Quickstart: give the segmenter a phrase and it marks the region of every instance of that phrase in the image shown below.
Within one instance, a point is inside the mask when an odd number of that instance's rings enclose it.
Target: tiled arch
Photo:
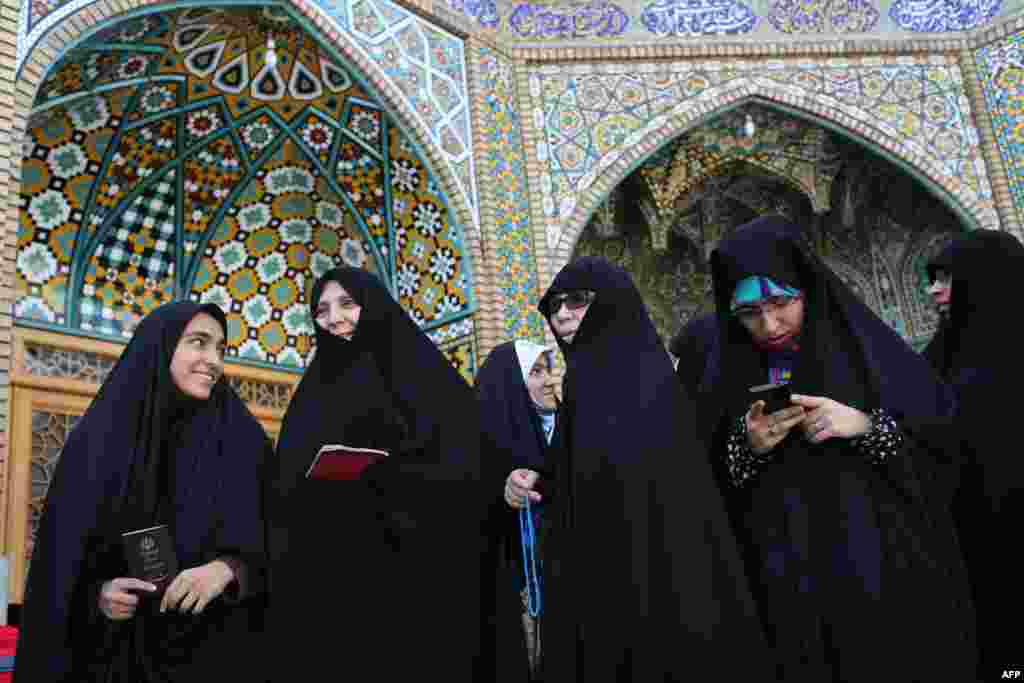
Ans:
[[[591,214],[612,189],[656,150],[690,128],[751,100],[818,122],[862,143],[894,161],[923,182],[971,227],[1000,228],[1000,219],[995,209],[984,161],[975,151],[973,158],[940,160],[915,147],[914,140],[900,137],[876,123],[866,107],[848,106],[843,110],[838,100],[755,73],[745,74],[703,91],[699,96],[682,99],[636,128],[610,153],[593,160],[593,164],[576,184],[575,202],[558,202],[556,197],[545,197],[545,208],[534,217],[546,227],[550,259],[549,263],[551,276],[570,258],[573,249]],[[967,103],[958,102],[962,131],[976,147],[978,136]],[[552,150],[546,149],[536,163],[542,174],[541,184],[545,189],[553,187]],[[974,190],[960,181],[958,174],[947,167],[951,163],[972,163],[978,186]],[[531,76],[535,122],[542,121],[547,113],[542,100],[542,86]],[[955,59],[942,65],[958,72]]]
[[[450,198],[460,222],[467,227],[467,235],[473,254],[478,254],[480,249],[478,215],[466,197],[426,126],[411,106],[409,98],[379,64],[369,59],[338,31],[337,24],[313,3],[302,0],[281,0],[281,4],[290,5],[307,17],[313,25],[316,37],[339,52],[361,72],[384,104],[422,148],[434,171],[439,175],[443,189]],[[28,46],[17,77],[17,94],[15,102],[15,125],[11,138],[20,140],[25,128],[24,121],[34,101],[36,91],[46,74],[65,50],[112,23],[145,13],[164,11],[191,4],[180,2],[163,2],[159,0],[98,0],[62,17],[56,26],[41,36],[36,44]],[[214,0],[204,4],[212,6],[229,6],[243,3]]]

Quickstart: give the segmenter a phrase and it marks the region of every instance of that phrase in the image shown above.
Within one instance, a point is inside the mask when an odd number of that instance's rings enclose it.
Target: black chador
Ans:
[[[486,485],[493,496],[488,534],[490,543],[488,565],[493,567],[494,594],[493,623],[489,631],[494,641],[495,681],[524,681],[529,678],[527,637],[532,641],[529,647],[534,663],[538,662],[542,632],[539,621],[523,614],[524,605],[521,593],[526,584],[519,513],[507,505],[501,494],[505,479],[513,469],[523,468],[538,472],[543,479],[550,477],[546,470],[548,454],[557,435],[557,422],[553,415],[547,416],[552,424],[550,435],[545,432],[542,410],[529,395],[525,377],[539,357],[548,353],[542,346],[520,340],[498,345],[488,356],[477,374],[475,388],[480,407],[481,428],[484,446],[482,457],[490,474]],[[542,535],[544,504],[532,509],[538,535]]]
[[[677,358],[676,374],[689,395],[696,397],[709,359],[717,350],[717,319],[714,313],[705,313],[688,321],[673,340],[670,349]]]
[[[548,467],[553,479],[545,484],[549,525],[544,543],[543,680],[586,683],[684,681],[707,675],[739,680],[764,680],[762,635],[723,502],[711,472],[706,447],[698,435],[693,402],[685,396],[634,283],[624,270],[598,258],[581,258],[563,268],[540,303],[543,312],[553,295],[574,289],[597,292],[571,343],[559,342],[568,362],[558,420],[561,446],[548,454]]]
[[[284,418],[270,493],[271,631],[281,649],[275,680],[332,681],[347,677],[388,681],[441,677],[444,681],[475,681],[480,658],[480,633],[485,619],[480,604],[484,493],[478,469],[479,427],[473,392],[441,353],[398,304],[375,275],[355,268],[338,268],[323,275],[312,291],[311,308],[314,312],[327,283],[336,281],[362,309],[351,342],[317,327],[317,348]],[[369,466],[358,479],[346,481],[307,479],[305,475],[319,449],[327,443],[383,450],[390,454],[384,461]]]
[[[1024,383],[1020,336],[1012,321],[1020,304],[1012,274],[1024,270],[1024,246],[1009,233],[978,229],[953,242],[948,270],[953,274],[950,310],[940,354],[935,356],[936,365],[957,391],[960,409],[955,425],[965,462],[955,510],[978,610],[978,639],[983,661],[983,680],[996,680],[1003,669],[1020,669],[1024,663],[1024,650],[1017,629],[1005,626],[1005,617],[1024,609],[1024,594],[1015,562],[1008,559],[1007,549],[1013,544],[1024,518],[1024,468],[1015,445],[1019,440],[1019,392]]]
[[[50,682],[151,683],[226,679],[265,681],[262,654],[264,547],[261,472],[270,445],[262,428],[222,377],[207,400],[188,399],[176,387],[170,373],[171,359],[186,326],[197,314],[207,313],[226,331],[225,317],[217,306],[178,302],[157,308],[142,321],[96,397],[65,443],[48,493],[29,572],[15,678],[20,683]],[[170,527],[180,571],[231,555],[245,564],[248,599],[236,601],[223,594],[196,616],[171,610],[158,614],[159,597],[144,596],[131,620],[110,621],[99,611],[98,600],[102,583],[128,575],[121,534],[162,524]]]

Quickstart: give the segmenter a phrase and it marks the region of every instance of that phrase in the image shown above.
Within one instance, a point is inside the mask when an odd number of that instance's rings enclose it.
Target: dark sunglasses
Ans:
[[[586,306],[592,303],[596,296],[596,292],[591,290],[572,290],[567,292],[552,295],[547,301],[544,312],[545,316],[550,317],[559,311],[563,304],[570,310],[577,310]]]

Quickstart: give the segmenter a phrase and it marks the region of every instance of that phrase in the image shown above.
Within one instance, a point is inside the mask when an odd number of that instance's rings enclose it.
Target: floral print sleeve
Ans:
[[[740,488],[747,484],[755,478],[761,468],[772,461],[771,452],[762,456],[753,452],[749,445],[745,416],[741,416],[734,425],[728,436],[726,457],[730,481],[734,487]]]
[[[853,439],[852,443],[855,449],[872,464],[881,465],[892,455],[898,452],[902,446],[904,437],[894,418],[881,408],[872,411],[869,416],[872,426],[864,435]]]

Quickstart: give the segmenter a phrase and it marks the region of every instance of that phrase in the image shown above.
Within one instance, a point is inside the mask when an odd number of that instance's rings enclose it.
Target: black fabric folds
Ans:
[[[554,488],[545,513],[551,524],[544,542],[544,681],[600,683],[607,681],[684,681],[699,672],[720,672],[728,678],[764,680],[762,636],[722,499],[711,473],[705,444],[698,438],[692,401],[686,399],[635,285],[625,271],[599,258],[585,258],[572,262],[560,271],[541,303],[557,292],[589,288],[597,293],[571,344],[560,343],[568,361],[559,420],[561,447],[553,450],[550,466]]]
[[[953,278],[948,331],[940,366],[957,391],[960,409],[957,423],[966,462],[955,509],[978,609],[979,636],[985,680],[996,680],[1001,670],[1022,668],[1024,657],[1018,633],[1004,625],[1006,614],[1019,612],[1024,606],[1024,593],[1015,564],[1006,560],[1006,540],[1017,536],[1024,513],[1024,467],[1013,446],[1019,441],[1019,401],[1015,398],[1024,384],[1024,368],[1020,361],[1020,339],[1011,319],[1020,304],[1012,276],[1024,270],[1024,246],[1009,233],[978,229],[955,241],[951,267]]]
[[[360,321],[350,342],[317,328],[317,351],[285,415],[277,450],[277,467],[270,480],[271,628],[282,650],[274,680],[334,680],[341,670],[372,672],[376,679],[395,681],[443,672],[446,681],[472,681],[480,664],[479,641],[485,618],[480,607],[482,528],[485,513],[479,469],[479,426],[473,392],[373,274],[357,269],[340,267],[323,275],[312,290],[311,311],[315,309],[327,281],[338,282],[361,307]],[[319,448],[328,443],[387,450],[391,455],[354,481],[316,481],[304,477]]]
[[[689,395],[695,397],[700,388],[710,356],[716,352],[718,343],[717,316],[713,312],[703,314],[688,321],[673,340],[670,349],[678,359],[675,371],[677,376]]]
[[[265,432],[222,377],[206,402],[186,398],[173,384],[169,367],[177,344],[188,322],[199,313],[210,314],[226,329],[224,314],[215,306],[176,301],[156,309],[145,318],[63,448],[49,491],[35,544],[27,586],[15,677],[19,682],[54,681],[127,681],[147,683],[191,680],[228,673],[258,680],[258,659],[250,653],[262,627],[262,577],[265,570],[261,476],[269,445]],[[159,598],[144,597],[133,620],[110,622],[99,612],[97,601],[102,582],[126,575],[120,534],[158,524],[170,525],[181,571],[227,555],[239,556],[247,566],[251,598],[234,605],[219,597],[199,616],[155,613]]]
[[[729,314],[729,302],[737,281],[752,275],[765,276],[803,290],[805,313],[792,385],[794,393],[830,398],[866,412],[881,407],[896,419],[905,435],[903,451],[879,466],[872,465],[845,440],[835,438],[818,445],[809,444],[796,429],[775,450],[755,481],[730,496],[733,513],[746,544],[757,597],[778,662],[778,680],[824,682],[973,680],[973,617],[955,533],[948,509],[957,474],[950,455],[919,439],[922,426],[950,419],[956,405],[949,388],[939,382],[925,361],[874,314],[829,270],[786,235],[779,218],[762,218],[743,226],[721,243],[711,257],[721,345],[719,360],[703,379],[710,389],[717,428],[715,458],[725,460],[725,436],[750,406],[748,387],[768,381],[766,362],[739,321]]]

